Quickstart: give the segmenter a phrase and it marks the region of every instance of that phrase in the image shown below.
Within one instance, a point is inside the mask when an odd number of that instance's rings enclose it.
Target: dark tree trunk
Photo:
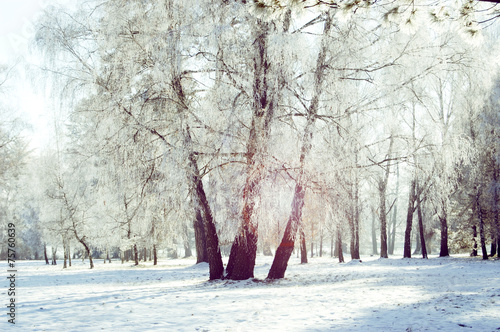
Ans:
[[[448,215],[444,214],[443,215],[438,217],[440,221],[441,234],[440,257],[445,257],[449,256],[448,243],[448,231],[447,216]]]
[[[307,254],[307,250],[305,236],[303,229],[300,232],[300,248],[301,260],[301,264],[306,264],[308,263]]]
[[[68,239],[67,247],[68,255],[68,259],[69,267],[73,266],[72,265],[71,250],[70,244]]]
[[[492,258],[496,253],[497,249],[497,245],[496,240],[494,235],[492,234],[491,238],[491,242],[490,255]]]
[[[422,209],[421,204],[422,206],[422,198],[421,196],[418,200],[417,212],[418,218],[419,228],[421,249],[423,258],[426,259],[428,258],[425,240],[425,235],[423,218]],[[420,192],[418,188],[418,185],[417,188],[417,192]]]
[[[47,253],[47,247],[45,242],[44,244],[44,256],[46,264],[47,265],[51,264],[49,262],[49,261]]]
[[[407,212],[406,225],[405,233],[404,250],[404,258],[411,258],[411,233],[413,225],[413,214],[415,209],[414,204],[415,206],[415,196],[416,180],[414,179],[411,183],[409,191],[409,200]]]
[[[273,81],[269,79],[270,65],[267,52],[268,34],[273,27],[269,24],[259,20],[254,31],[255,36],[253,65],[253,114],[249,137],[247,144],[247,178],[243,192],[243,207],[240,230],[232,246],[227,268],[227,278],[239,280],[253,277],[257,245],[257,225],[253,217],[256,200],[260,193],[261,182],[265,175],[264,171],[265,167],[263,157],[267,148],[271,121],[274,113],[277,91]],[[276,251],[274,261],[278,256],[278,250]]]
[[[340,228],[339,226],[337,229],[337,248],[339,263],[344,263],[344,259],[342,245],[342,238]]]
[[[381,247],[380,258],[388,258],[387,233],[387,223],[386,200],[386,194],[389,176],[390,174],[390,162],[388,161],[386,165],[384,177],[379,179],[378,183],[379,195],[380,225],[381,236],[380,237],[381,243]],[[392,135],[390,138],[389,149],[387,155],[388,159],[392,153],[393,140],[394,142]]]
[[[133,247],[134,263],[135,266],[139,265],[139,261],[138,254],[137,244],[134,244]]]
[[[476,257],[478,254],[478,249],[477,251],[478,246],[477,241],[477,226],[475,225],[472,226],[473,236],[473,249],[471,255],[472,257]]]
[[[195,220],[193,221],[193,225],[195,237],[195,242],[197,257],[197,263],[208,262],[208,257],[206,239],[206,234],[201,211],[197,207],[196,211]]]
[[[67,249],[67,245],[66,240],[63,236],[63,269],[67,268],[67,260],[68,258],[67,253],[68,255]]]
[[[224,274],[224,268],[222,260],[216,228],[208,201],[206,197],[195,154],[192,150],[192,143],[189,128],[186,128],[185,136],[186,140],[186,146],[190,149],[191,153],[189,155],[189,169],[188,178],[192,187],[192,191],[195,199],[195,205],[200,212],[203,220],[206,239],[206,244],[209,267],[209,276],[210,280],[221,279]]]
[[[156,265],[157,265],[157,255],[156,244],[153,244],[153,264]]]
[[[267,279],[279,279],[284,277],[288,262],[294,246],[295,235],[300,224],[300,220],[302,216],[302,209],[304,202],[305,189],[297,183],[295,188],[295,192],[292,204],[292,212],[287,223],[282,240],[275,254],[274,260],[268,275]]]
[[[351,238],[350,241],[350,254],[352,260],[356,259],[360,259],[359,246],[359,220],[360,216],[359,209],[359,182],[357,172],[355,172],[353,183],[351,187],[353,195],[353,208],[352,212],[348,217]],[[358,156],[356,151],[355,154],[355,164],[357,165]]]
[[[216,228],[203,185],[202,178],[200,174],[195,151],[193,145],[190,129],[186,120],[183,124],[182,131],[184,142],[184,147],[187,154],[187,160],[188,162],[186,175],[191,192],[196,214],[200,211],[204,226],[209,267],[209,280],[222,279],[224,274],[224,268],[222,260]],[[177,98],[177,103],[178,113],[187,118],[189,101],[184,92],[182,84],[182,71],[179,65],[181,62],[177,47],[171,47],[172,57],[172,75],[171,84]],[[174,42],[180,43],[180,31],[176,30],[174,38]]]
[[[484,223],[484,214],[481,203],[481,192],[479,189],[476,195],[476,209],[478,214],[479,224],[479,229],[480,241],[482,252],[482,254],[483,260],[487,260],[488,258],[487,248],[486,247]]]
[[[500,256],[500,213],[499,208],[500,200],[498,190],[498,182],[499,178],[498,174],[499,172],[498,165],[494,163],[493,176],[494,183],[493,198],[493,219],[492,251],[491,253],[493,257],[496,253],[498,258]]]
[[[81,238],[81,239],[77,237],[77,239],[82,245],[85,249],[85,253],[86,253],[89,259],[90,267],[90,269],[93,269],[94,267],[93,261],[90,249],[83,238]],[[83,254],[82,257],[84,256]]]
[[[312,147],[312,141],[314,130],[314,126],[319,106],[319,99],[322,88],[323,75],[326,65],[326,60],[327,46],[329,42],[327,37],[332,25],[332,14],[328,12],[326,18],[323,31],[323,38],[316,65],[314,80],[314,91],[308,111],[307,120],[302,139],[302,144],[299,161],[300,163],[299,174],[296,183],[292,205],[292,210],[286,226],[282,240],[277,250],[270,270],[267,279],[278,279],[284,277],[288,262],[293,249],[297,230],[300,226],[302,217],[302,209],[304,204],[305,190],[305,181],[304,176],[305,160],[309,153]]]

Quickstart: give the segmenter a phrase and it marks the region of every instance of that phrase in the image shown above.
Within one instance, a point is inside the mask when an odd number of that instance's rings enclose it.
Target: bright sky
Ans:
[[[69,0],[0,0],[0,65],[15,66],[15,74],[6,82],[7,93],[2,95],[9,110],[13,112],[30,126],[30,130],[25,131],[24,135],[30,142],[31,148],[40,148],[47,144],[50,131],[51,113],[47,109],[48,102],[43,94],[32,88],[30,79],[26,77],[25,66],[26,62],[32,63],[38,60],[29,55],[29,44],[35,33],[33,23],[46,7],[55,2],[63,3]]]

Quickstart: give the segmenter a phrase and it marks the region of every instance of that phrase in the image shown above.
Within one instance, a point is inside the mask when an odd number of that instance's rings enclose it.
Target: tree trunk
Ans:
[[[52,260],[51,264],[53,265],[57,265],[56,256],[57,252],[57,248],[53,246],[52,247]]]
[[[208,201],[203,187],[203,183],[200,175],[195,154],[192,150],[192,143],[189,128],[187,126],[185,133],[186,145],[191,152],[189,154],[189,167],[188,178],[192,191],[194,197],[195,205],[201,214],[202,219],[204,223],[204,228],[206,239],[206,244],[209,267],[209,276],[210,280],[221,279],[224,273],[224,268],[222,260],[216,228]]]
[[[90,269],[93,269],[94,267],[93,261],[90,249],[83,238],[80,238],[76,237],[78,241],[82,244],[85,249],[85,251],[88,256],[90,265]],[[82,257],[84,256],[83,254]]]
[[[187,180],[192,196],[196,215],[200,211],[204,226],[209,267],[209,276],[210,280],[221,279],[224,274],[224,270],[217,232],[210,207],[207,200],[194,149],[190,130],[187,119],[189,101],[184,92],[182,82],[181,56],[178,52],[179,48],[174,45],[170,48],[172,60],[171,84],[177,98],[177,111],[183,117],[181,126],[184,142],[184,147],[188,163],[186,170]],[[173,43],[180,43],[180,30],[176,29],[175,32]]]
[[[356,259],[360,259],[359,246],[359,220],[360,216],[359,209],[359,181],[356,169],[354,175],[353,183],[351,187],[353,199],[350,216],[349,214],[348,219],[351,237],[350,242],[350,254],[352,260]],[[357,166],[358,159],[358,155],[355,151],[355,163]],[[352,207],[354,208],[352,211]]]
[[[195,220],[193,221],[193,225],[195,237],[195,244],[197,256],[197,263],[208,262],[208,257],[206,239],[206,235],[201,210],[196,208]]]
[[[157,255],[156,244],[153,244],[153,264],[156,265],[157,265]]]
[[[72,265],[71,250],[70,252],[71,248],[70,246],[69,239],[67,245],[68,257],[69,267],[73,266]]]
[[[307,254],[307,250],[305,236],[303,229],[300,232],[300,248],[301,260],[301,264],[306,264],[308,263]]]
[[[492,243],[496,244],[495,246],[496,250],[491,252],[493,257],[497,253],[497,257],[500,257],[500,213],[499,208],[500,200],[498,190],[498,181],[499,175],[498,177],[499,170],[498,166],[495,162],[493,172],[494,187],[493,192],[493,236]]]
[[[389,160],[386,164],[385,173],[383,178],[379,179],[378,187],[379,191],[379,198],[380,222],[381,238],[380,236],[381,243],[381,247],[380,258],[388,258],[387,233],[387,223],[386,200],[386,194],[389,176],[390,174],[390,164]],[[393,138],[391,134],[390,141],[387,155],[388,159],[392,154]]]
[[[139,265],[139,261],[138,254],[137,244],[134,244],[133,247],[134,263],[135,266]]]
[[[271,121],[274,113],[275,103],[275,92],[272,85],[273,81],[269,79],[269,73],[270,65],[267,52],[268,34],[272,24],[258,20],[253,33],[255,34],[253,66],[254,71],[253,86],[253,114],[249,137],[247,143],[247,177],[243,191],[243,206],[240,229],[234,240],[226,270],[226,278],[236,280],[252,278],[254,270],[258,236],[257,229],[258,225],[253,217],[256,200],[260,194],[261,182],[265,175],[264,155],[267,147]]]
[[[448,243],[448,233],[447,216],[445,215],[443,216],[439,216],[441,232],[441,240],[440,253],[440,257],[445,257],[449,256]]]
[[[63,269],[67,268],[67,258],[68,260],[67,253],[67,245],[65,237],[63,235],[63,265]]]
[[[267,278],[270,279],[278,279],[284,277],[288,262],[293,248],[297,230],[300,227],[305,194],[305,178],[304,171],[306,158],[309,154],[312,147],[312,141],[315,122],[319,106],[319,98],[321,93],[324,76],[323,74],[326,66],[326,59],[327,47],[329,42],[328,35],[332,25],[332,12],[327,12],[323,33],[322,43],[317,60],[314,81],[314,91],[308,111],[307,116],[307,120],[302,139],[302,144],[299,161],[300,162],[299,173],[296,183],[292,205],[292,210],[288,220],[282,240],[276,252],[275,257]]]
[[[448,239],[448,233],[447,212],[447,205],[443,198],[442,204],[441,213],[438,217],[440,221],[441,234],[440,253],[440,257],[445,257],[449,256]]]
[[[47,265],[51,264],[49,262],[49,261],[47,253],[47,247],[45,242],[44,244],[44,256],[46,264]]]
[[[418,200],[417,211],[419,227],[420,239],[422,255],[423,258],[426,259],[428,258],[425,240],[425,235],[422,210],[421,204],[422,206],[422,197],[419,197]],[[419,196],[420,194],[419,188],[417,184],[417,192],[419,192]]]
[[[478,254],[478,249],[477,251],[478,246],[477,241],[477,226],[475,225],[472,226],[473,236],[473,249],[471,255],[472,257],[476,257]]]
[[[393,206],[392,225],[391,230],[389,234],[389,254],[392,255],[394,254],[395,244],[396,227],[397,223],[397,212],[399,193],[399,164],[397,164],[396,168],[397,172],[396,179],[396,191],[395,195],[396,195],[395,201]]]
[[[339,226],[337,229],[337,248],[339,263],[344,263],[344,259],[342,246],[342,238],[340,228]]]
[[[481,204],[480,199],[481,201],[481,191],[478,189],[476,196],[476,208],[478,215],[479,222],[480,244],[481,244],[482,254],[483,260],[487,260],[488,258],[487,248],[486,247],[484,223],[484,213]]]
[[[404,250],[404,258],[411,258],[411,233],[413,225],[413,214],[415,209],[414,204],[415,206],[415,195],[416,181],[417,180],[413,179],[410,186],[409,193],[409,200],[407,212],[406,225],[405,233]]]

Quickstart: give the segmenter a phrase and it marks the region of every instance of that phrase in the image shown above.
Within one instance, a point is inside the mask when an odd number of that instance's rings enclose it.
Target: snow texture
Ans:
[[[413,259],[362,257],[362,261],[340,264],[330,258],[312,258],[309,264],[301,265],[299,258],[292,257],[285,279],[272,282],[264,281],[272,259],[268,257],[257,257],[256,280],[208,282],[208,264],[194,265],[195,259],[185,259],[162,261],[156,267],[147,262],[136,267],[118,262],[104,265],[100,259],[93,270],[88,269],[88,264],[75,259],[73,267],[63,270],[61,265],[50,266],[41,261],[18,262],[18,282],[16,329],[21,331],[208,331],[500,331],[500,267],[497,261],[458,256],[449,258]],[[0,331],[13,330],[5,317],[0,324]]]

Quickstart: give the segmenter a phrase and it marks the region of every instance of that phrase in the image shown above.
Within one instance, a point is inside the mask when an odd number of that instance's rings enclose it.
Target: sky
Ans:
[[[33,23],[42,13],[44,8],[56,2],[55,0],[0,0],[0,65],[6,65],[10,68],[14,68],[11,76],[4,86],[4,92],[0,97],[10,113],[25,122],[27,128],[22,134],[29,142],[30,148],[35,149],[41,148],[48,144],[50,135],[51,112],[48,108],[50,102],[41,91],[33,86],[26,69],[28,64],[35,65],[38,60],[34,54],[30,52],[30,44],[35,32]],[[69,0],[58,0],[60,4]]]

